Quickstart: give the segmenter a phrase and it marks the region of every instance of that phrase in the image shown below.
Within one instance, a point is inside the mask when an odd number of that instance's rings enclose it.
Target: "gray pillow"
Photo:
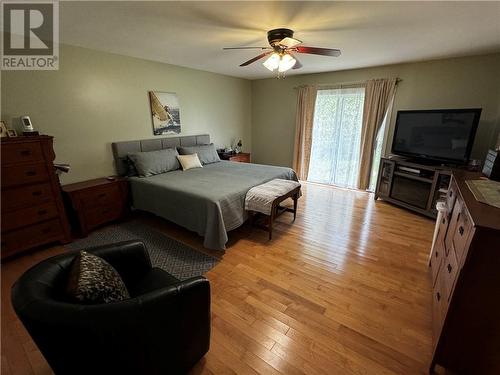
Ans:
[[[198,154],[198,157],[202,165],[218,162],[221,160],[218,155],[215,147],[213,143],[205,145],[201,145],[182,147],[178,147],[179,154],[184,155]]]
[[[174,148],[165,149],[156,151],[131,153],[127,155],[133,163],[137,172],[140,177],[146,177],[167,172],[170,171],[179,169],[180,165],[177,159],[178,151]]]

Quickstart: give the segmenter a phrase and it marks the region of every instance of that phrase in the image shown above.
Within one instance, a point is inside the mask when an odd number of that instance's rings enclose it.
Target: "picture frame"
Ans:
[[[7,129],[7,136],[10,137],[17,137],[18,135],[15,129]]]
[[[180,134],[181,130],[180,107],[177,93],[156,91],[149,91],[150,107],[152,119],[153,131],[153,135],[161,135]]]
[[[7,131],[8,130],[6,125],[4,121],[0,121],[0,137],[6,137],[8,136]]]

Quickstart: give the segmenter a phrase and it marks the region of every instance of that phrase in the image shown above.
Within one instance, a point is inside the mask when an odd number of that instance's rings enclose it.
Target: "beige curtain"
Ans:
[[[376,136],[381,126],[389,105],[394,95],[397,82],[396,78],[392,79],[377,79],[366,81],[361,140],[360,167],[358,178],[358,188],[365,190],[369,188],[371,169],[373,159],[374,147]]]
[[[297,103],[295,140],[293,166],[300,180],[307,180],[311,152],[314,111],[317,92],[317,88],[313,86],[298,87]]]

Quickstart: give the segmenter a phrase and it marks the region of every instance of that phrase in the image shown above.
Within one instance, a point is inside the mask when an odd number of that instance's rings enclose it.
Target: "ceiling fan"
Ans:
[[[278,70],[278,78],[282,78],[287,70],[292,69],[298,69],[303,66],[294,55],[302,53],[320,55],[333,57],[337,57],[341,55],[340,49],[334,49],[313,47],[301,46],[302,41],[293,38],[294,31],[286,28],[279,28],[268,31],[267,35],[270,47],[229,47],[223,48],[224,50],[247,49],[258,49],[266,51],[255,57],[241,64],[242,67],[249,65],[265,57],[269,57],[262,64],[271,71]]]

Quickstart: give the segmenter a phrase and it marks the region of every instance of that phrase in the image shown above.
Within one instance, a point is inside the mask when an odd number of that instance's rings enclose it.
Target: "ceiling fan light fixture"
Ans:
[[[263,63],[264,67],[265,67],[271,71],[273,71],[279,68],[280,62],[280,57],[278,53],[274,53]]]
[[[294,59],[291,55],[287,54],[284,54],[281,58],[279,62],[278,71],[280,72],[284,72],[292,68],[296,63],[296,59]]]

